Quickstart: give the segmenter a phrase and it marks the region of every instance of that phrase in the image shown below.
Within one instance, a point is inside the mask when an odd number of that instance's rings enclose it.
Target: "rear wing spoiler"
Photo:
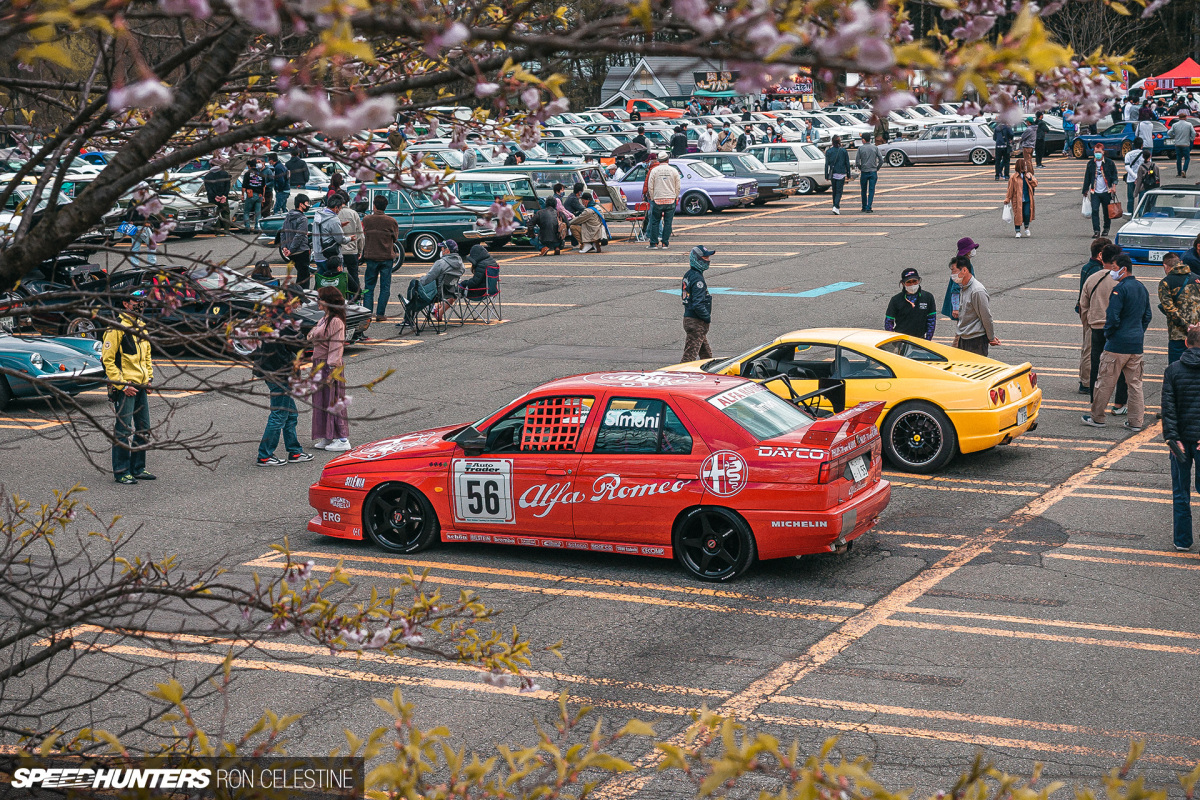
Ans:
[[[884,409],[884,403],[879,400],[859,404],[838,414],[814,421],[808,428],[802,439],[803,443],[825,448],[839,439],[851,437],[866,429],[874,429],[877,420]]]
[[[1006,371],[997,376],[993,377],[990,388],[996,388],[1003,384],[1018,378],[1027,373],[1032,371],[1032,366],[1030,362],[1025,362]]]

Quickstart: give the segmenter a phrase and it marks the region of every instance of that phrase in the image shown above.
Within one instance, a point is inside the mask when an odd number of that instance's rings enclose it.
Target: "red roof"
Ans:
[[[1157,79],[1174,78],[1191,78],[1195,77],[1200,78],[1200,64],[1189,57],[1176,67],[1169,71],[1152,77]]]

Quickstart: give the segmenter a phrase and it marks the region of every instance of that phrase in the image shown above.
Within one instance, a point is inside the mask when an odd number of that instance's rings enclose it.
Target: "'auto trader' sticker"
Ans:
[[[709,456],[701,467],[700,476],[707,490],[717,496],[726,497],[735,495],[743,489],[747,481],[747,464],[740,455],[732,451],[718,451]]]
[[[652,371],[650,372],[619,372],[594,374],[585,376],[584,380],[592,384],[610,387],[637,387],[635,388],[674,386],[692,384],[705,382],[708,378],[707,374],[697,373]]]

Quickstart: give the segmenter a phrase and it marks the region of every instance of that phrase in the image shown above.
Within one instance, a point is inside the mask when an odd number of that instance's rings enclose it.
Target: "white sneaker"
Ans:
[[[580,254],[587,253],[593,249],[591,244],[585,244],[579,251]]]
[[[347,451],[351,449],[351,446],[347,438],[340,438],[327,445],[324,449],[331,452],[336,452]]]
[[[832,213],[836,215],[840,215],[840,209],[836,206],[832,208]]]
[[[1031,231],[1027,227],[1024,232],[1024,236],[1027,238],[1032,236]]]
[[[1015,238],[1022,238],[1022,234],[1021,231],[1016,231],[1015,236]]]
[[[328,448],[332,441],[327,439],[322,438],[322,439],[317,440],[312,444],[313,449],[319,449],[323,450]]]

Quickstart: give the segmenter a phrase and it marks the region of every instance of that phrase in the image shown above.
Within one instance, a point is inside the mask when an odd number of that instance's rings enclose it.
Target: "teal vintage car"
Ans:
[[[386,183],[349,184],[345,188],[360,212],[367,213],[374,208],[374,197],[380,194],[388,198],[386,213],[397,221],[404,248],[418,260],[428,262],[437,258],[442,240],[454,240],[462,247],[477,237],[468,236],[468,232],[476,230],[477,214],[462,208],[446,208],[432,201],[427,194],[410,188],[393,189]],[[267,216],[261,220],[262,233],[256,243],[280,245],[280,236],[285,214]],[[394,269],[403,264],[403,253],[398,253]],[[313,214],[311,209],[307,214],[311,222]],[[360,187],[363,191],[363,197],[359,197]],[[314,208],[321,203],[315,199]]]

